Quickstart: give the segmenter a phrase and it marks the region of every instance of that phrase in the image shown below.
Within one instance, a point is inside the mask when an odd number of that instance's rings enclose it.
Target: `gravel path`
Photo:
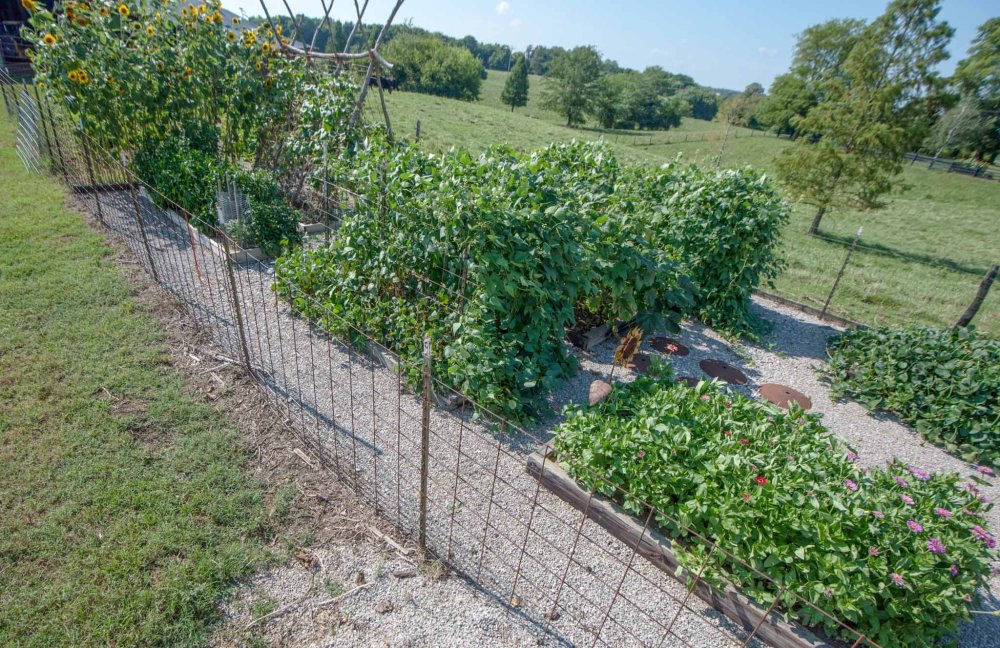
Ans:
[[[695,598],[685,603],[685,588],[643,560],[631,560],[631,550],[543,489],[525,471],[525,457],[538,444],[535,438],[494,428],[464,412],[432,408],[427,545],[489,596],[473,594],[462,579],[429,595],[424,606],[400,606],[390,638],[413,637],[413,641],[388,645],[424,645],[417,630],[430,614],[442,620],[433,645],[459,645],[487,638],[466,625],[444,623],[450,617],[469,619],[478,614],[522,615],[530,627],[514,626],[548,645],[738,645],[746,639],[743,631]],[[140,195],[153,262],[161,279],[234,360],[242,358],[238,322],[241,318],[253,370],[322,458],[411,539],[417,531],[421,405],[397,375],[361,353],[327,337],[290,312],[269,288],[274,272],[265,264],[235,266],[232,278],[207,239],[188,235]],[[751,381],[743,389],[750,393],[763,381],[789,384],[809,396],[829,427],[853,443],[867,464],[880,464],[893,454],[924,469],[969,472],[969,466],[928,445],[921,445],[912,431],[889,417],[873,417],[854,403],[834,403],[812,369],[822,358],[825,339],[836,330],[789,310],[758,301],[756,308],[776,325],[768,348],[742,346],[738,352],[707,328],[688,324],[679,339],[691,348],[691,356],[672,359],[679,372],[699,377],[698,360],[713,356],[744,367]],[[613,347],[609,341],[591,354],[579,353],[583,370],[553,395],[553,408],[585,400],[593,377],[608,374]],[[138,259],[149,265],[127,191],[101,195],[104,218],[127,239]],[[998,620],[982,617],[962,631],[962,646],[997,645]],[[533,434],[544,440],[558,419],[554,416]],[[240,315],[234,312],[230,287],[234,282],[240,297]],[[995,510],[988,521],[995,534],[999,526]],[[995,499],[999,490],[994,480],[987,494]],[[615,378],[629,379],[629,373],[618,369]]]

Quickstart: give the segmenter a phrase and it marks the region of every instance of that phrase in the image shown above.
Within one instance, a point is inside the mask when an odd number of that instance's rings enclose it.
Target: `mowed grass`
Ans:
[[[834,313],[869,324],[918,324],[952,326],[975,296],[978,284],[992,263],[1000,262],[1000,183],[929,170],[919,165],[906,167],[902,177],[908,188],[888,197],[886,209],[868,211],[834,209],[825,216],[821,234],[830,241],[804,234],[815,211],[809,205],[793,204],[792,216],[784,234],[783,253],[788,263],[786,272],[775,281],[774,292],[798,301],[821,306],[828,294],[854,232],[863,225],[862,247],[854,253],[829,309]],[[417,118],[421,120],[421,147],[439,153],[455,146],[478,152],[493,144],[504,144],[525,151],[575,139],[605,141],[623,164],[657,166],[680,156],[682,160],[708,166],[738,167],[749,164],[773,175],[776,158],[791,142],[742,128],[731,129],[727,138],[723,124],[686,118],[679,128],[657,133],[599,129],[593,124],[570,130],[559,115],[538,105],[544,78],[529,77],[529,106],[511,111],[499,99],[507,72],[489,71],[478,102],[463,102],[407,92],[386,95],[395,132],[412,139]],[[1000,286],[990,293],[974,323],[982,330],[1000,336]]]
[[[5,111],[0,110],[0,183],[5,189],[0,206],[0,646],[203,646],[216,618],[216,604],[237,579],[267,561],[264,545],[266,529],[262,490],[245,470],[245,449],[232,422],[186,389],[179,374],[168,365],[164,338],[151,314],[140,305],[106,244],[66,205],[67,195],[51,178],[26,173],[13,149],[12,127]]]

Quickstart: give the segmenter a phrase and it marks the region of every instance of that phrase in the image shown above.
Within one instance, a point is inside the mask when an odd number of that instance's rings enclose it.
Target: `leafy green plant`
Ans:
[[[203,148],[194,146],[184,134],[149,139],[136,153],[133,160],[132,171],[156,190],[152,194],[152,199],[163,208],[181,207],[195,225],[201,228],[210,227],[216,223],[216,192],[220,175],[214,155]]]
[[[267,255],[276,256],[285,247],[296,244],[302,239],[298,229],[299,215],[286,200],[281,189],[272,175],[268,172],[261,170],[255,171],[238,171],[234,177],[235,184],[246,199],[246,207],[239,220],[240,233],[249,244],[259,246]]]
[[[834,395],[856,399],[870,410],[886,410],[894,412],[911,425],[926,439],[969,461],[1000,467],[1000,341],[978,333],[972,328],[939,329],[910,326],[902,328],[878,327],[851,330],[830,339],[827,349],[829,358],[821,371],[830,381]]]
[[[807,601],[850,624],[884,646],[926,646],[954,631],[956,621],[969,618],[968,605],[990,573],[996,541],[985,529],[984,513],[991,508],[973,481],[962,485],[956,474],[932,474],[893,461],[886,469],[864,469],[851,449],[824,428],[816,415],[784,410],[737,394],[721,392],[717,384],[703,382],[693,389],[668,379],[643,378],[617,386],[609,399],[590,409],[569,407],[568,420],[555,431],[556,458],[584,488],[619,501],[628,512],[641,517],[654,505],[656,526],[674,540],[683,563],[694,572],[705,564],[708,578],[728,580],[766,607],[777,597],[779,587],[756,572],[762,572]],[[788,616],[807,626],[822,628],[828,635],[854,640],[826,616],[786,595],[778,602]],[[701,538],[708,538],[747,564],[733,561],[717,550],[709,556]]]

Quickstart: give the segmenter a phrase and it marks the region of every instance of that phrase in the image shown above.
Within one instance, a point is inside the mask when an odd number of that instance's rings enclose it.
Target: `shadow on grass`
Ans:
[[[947,258],[908,252],[903,252],[882,244],[858,243],[858,250],[881,256],[897,258],[907,261],[924,265],[930,267],[945,269],[961,273],[982,276],[987,272],[988,268],[961,263]],[[854,239],[854,235],[841,235],[825,232],[811,237],[844,247],[849,247]]]

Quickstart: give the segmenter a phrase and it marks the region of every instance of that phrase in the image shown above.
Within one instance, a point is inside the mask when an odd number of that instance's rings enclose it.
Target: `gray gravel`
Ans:
[[[529,637],[553,644],[726,646],[742,643],[746,634],[695,598],[678,613],[685,588],[642,560],[631,561],[631,551],[559,499],[541,490],[525,470],[525,458],[559,419],[554,416],[530,435],[507,431],[499,441],[494,429],[460,411],[448,412],[435,407],[431,414],[431,452],[427,544],[482,589],[477,592],[461,579],[426,584],[425,590],[409,592],[419,604],[403,599],[416,582],[385,589],[382,595],[392,600],[394,612],[371,616],[369,609],[383,585],[365,591],[340,607],[362,606],[352,618],[365,619],[354,642],[383,645],[370,637],[385,636],[390,645],[467,645],[481,640],[526,642]],[[421,407],[419,399],[400,387],[399,376],[313,329],[278,301],[269,287],[273,273],[267,265],[237,266],[234,274],[251,361],[257,374],[317,452],[411,540],[416,529]],[[922,445],[911,430],[888,417],[873,417],[854,403],[834,403],[812,369],[822,357],[824,341],[835,330],[786,309],[758,302],[761,313],[776,324],[769,348],[731,346],[703,326],[687,325],[679,338],[693,350],[689,357],[673,359],[680,373],[701,376],[697,361],[710,355],[743,366],[752,380],[743,389],[751,394],[760,382],[788,383],[809,396],[829,427],[855,445],[865,462],[875,465],[894,455],[928,470],[950,469],[969,474],[969,466],[928,445]],[[147,229],[156,270],[232,358],[240,358],[239,334],[228,288],[231,279],[205,240],[190,239],[154,209],[147,208]],[[609,373],[613,346],[608,342],[592,354],[579,353],[583,370],[553,395],[553,407],[586,400],[591,379]],[[126,232],[137,258],[146,259],[134,221],[121,212],[131,207],[126,194],[103,195],[105,215],[116,229]],[[962,632],[962,646],[996,645],[997,620],[981,618]],[[336,645],[352,631],[341,626],[335,637],[316,637],[317,645]],[[527,623],[495,624],[496,617],[523,616]],[[517,598],[516,615],[500,604]],[[995,511],[988,520],[995,534],[999,525]],[[618,369],[614,379],[630,379],[629,372]],[[998,489],[995,480],[988,491],[995,500]],[[662,638],[673,620],[672,635]]]

